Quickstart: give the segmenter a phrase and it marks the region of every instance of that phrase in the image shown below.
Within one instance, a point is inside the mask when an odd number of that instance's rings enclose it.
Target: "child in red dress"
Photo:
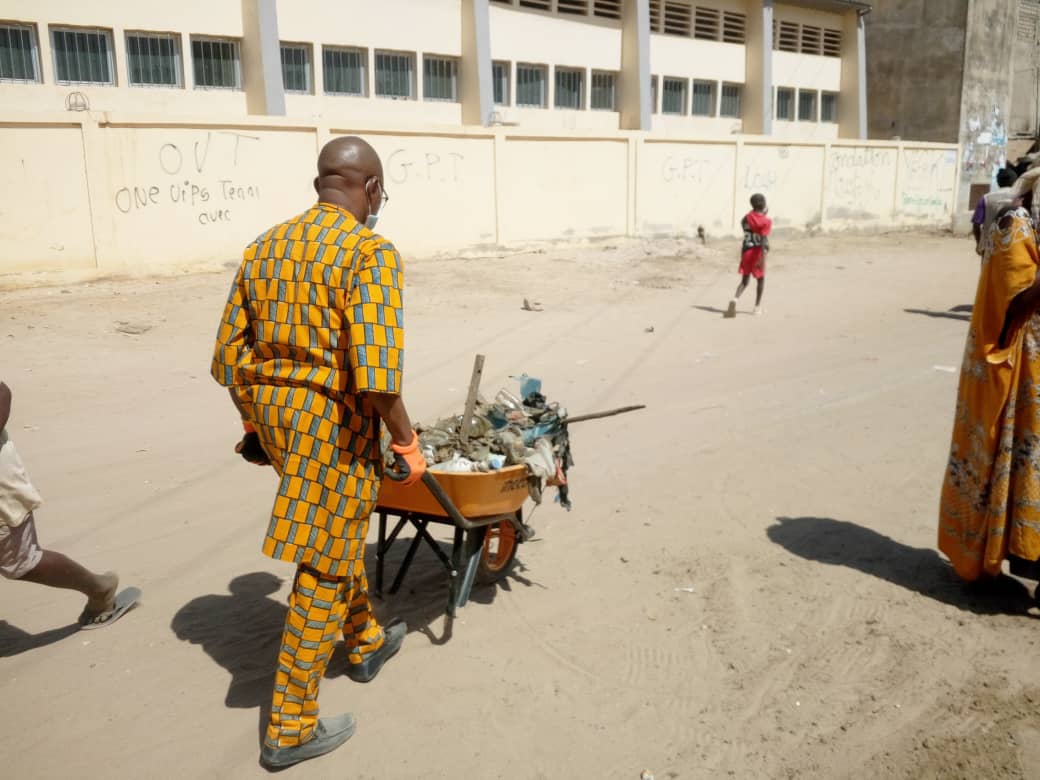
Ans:
[[[754,276],[757,282],[755,315],[761,314],[761,304],[765,282],[765,264],[769,249],[769,237],[772,227],[772,222],[769,216],[765,196],[757,193],[750,198],[752,209],[742,220],[742,226],[744,233],[739,271],[742,279],[728,307],[725,316],[731,318],[736,316],[736,301],[749,285],[750,278]]]

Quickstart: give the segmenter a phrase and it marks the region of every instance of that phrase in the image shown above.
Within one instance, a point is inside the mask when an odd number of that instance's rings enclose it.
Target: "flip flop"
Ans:
[[[80,630],[94,630],[108,625],[116,621],[137,604],[142,592],[137,588],[131,587],[123,590],[115,597],[113,608],[99,614],[90,616],[85,612],[79,617]]]

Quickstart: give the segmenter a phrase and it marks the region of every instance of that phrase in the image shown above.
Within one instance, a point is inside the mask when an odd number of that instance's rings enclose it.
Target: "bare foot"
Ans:
[[[119,578],[113,571],[97,577],[98,589],[96,593],[89,597],[84,613],[91,618],[109,611],[113,609],[115,604],[115,597],[119,583]]]

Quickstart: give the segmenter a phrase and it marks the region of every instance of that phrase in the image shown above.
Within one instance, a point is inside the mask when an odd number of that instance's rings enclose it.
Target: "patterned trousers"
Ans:
[[[371,610],[363,564],[359,564],[360,575],[343,578],[332,578],[303,567],[298,569],[288,611],[276,675],[270,722],[267,728],[265,743],[271,747],[290,747],[308,742],[318,721],[318,689],[334,646],[342,631],[350,663],[359,663],[369,654],[382,647],[384,635]]]

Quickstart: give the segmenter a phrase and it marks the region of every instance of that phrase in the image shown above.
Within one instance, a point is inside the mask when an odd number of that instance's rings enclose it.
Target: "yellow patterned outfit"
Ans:
[[[363,558],[369,518],[378,496],[382,472],[379,419],[365,392],[400,394],[403,352],[401,260],[393,245],[364,227],[347,211],[321,202],[304,213],[271,229],[247,247],[228,300],[217,337],[212,366],[213,378],[233,390],[243,415],[251,423],[281,480],[262,551],[272,558],[295,563],[298,568],[284,633],[266,742],[271,747],[291,747],[307,741],[318,721],[318,685],[341,630],[354,664],[381,647],[385,636],[370,610]]]
[[[999,338],[1010,302],[1033,283],[1040,260],[1036,238],[1028,213],[1017,209],[1005,230],[994,224],[990,236],[992,248],[983,262],[961,372],[950,456],[941,496],[938,542],[959,576],[968,581],[999,575],[1005,557],[1025,567],[1040,559],[1040,314],[1034,314],[1014,332],[1007,347],[999,348]]]

